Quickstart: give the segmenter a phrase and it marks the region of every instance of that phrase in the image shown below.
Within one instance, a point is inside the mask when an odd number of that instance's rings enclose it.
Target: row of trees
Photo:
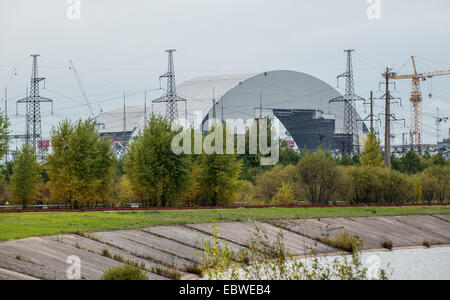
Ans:
[[[2,183],[0,189],[2,197],[1,201],[24,205],[49,203],[66,205],[72,208],[106,206],[118,207],[137,202],[147,206],[209,206],[226,205],[238,202],[250,204],[287,205],[300,203],[325,204],[343,201],[350,203],[392,203],[448,201],[450,196],[450,165],[440,156],[416,158],[414,153],[393,162],[394,168],[390,170],[384,168],[380,145],[372,131],[361,156],[336,158],[324,151],[297,153],[281,142],[279,165],[272,167],[260,165],[261,155],[176,155],[171,148],[173,139],[179,132],[171,130],[171,125],[165,118],[154,116],[149,121],[146,127],[129,146],[126,156],[118,162],[111,149],[109,140],[100,138],[93,121],[61,122],[52,132],[53,150],[45,162],[38,163],[33,146],[25,145],[16,157],[15,161],[4,166]],[[0,141],[2,127],[7,133],[7,121],[3,127],[0,118]],[[6,148],[0,143],[0,155],[6,153]]]
[[[331,203],[344,202],[355,204],[388,204],[445,202],[450,200],[450,164],[438,155],[422,159],[429,161],[428,167],[411,175],[407,170],[400,171],[393,169],[392,170],[384,168],[383,156],[380,152],[380,146],[375,134],[371,132],[360,157],[351,164],[342,164],[342,158],[336,159],[329,154],[319,149],[316,153],[307,153],[301,158],[296,166],[292,165],[284,166],[280,165],[257,177],[254,183],[247,184],[247,197],[253,199],[254,203],[280,205],[291,205],[299,202],[322,205]]]

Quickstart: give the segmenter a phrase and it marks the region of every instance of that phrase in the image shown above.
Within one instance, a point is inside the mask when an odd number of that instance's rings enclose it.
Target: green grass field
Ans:
[[[341,208],[334,207],[324,208],[276,208],[254,209],[212,210],[152,211],[112,212],[61,213],[12,213],[0,214],[0,241],[59,234],[65,233],[107,231],[148,227],[165,225],[237,221],[258,220],[295,219],[346,217],[409,215],[450,214],[450,207],[440,206],[433,207],[363,207]]]

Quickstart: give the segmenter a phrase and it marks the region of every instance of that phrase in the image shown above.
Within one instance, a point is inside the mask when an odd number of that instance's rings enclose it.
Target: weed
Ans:
[[[423,246],[428,247],[426,248],[431,248],[432,244],[431,241],[425,239],[423,242]]]
[[[382,241],[382,247],[386,249],[391,250],[393,249],[393,243],[392,239],[386,238]]]
[[[181,275],[177,270],[173,269],[169,269],[162,267],[156,266],[151,269],[151,272],[160,276],[174,280],[179,280],[181,279]]]
[[[112,258],[112,256],[108,250],[107,249],[103,249],[102,252],[102,256],[109,258]]]
[[[363,246],[363,240],[360,238],[356,236],[351,236],[349,233],[345,232],[344,233],[336,235],[332,238],[325,237],[317,238],[318,241],[328,245],[334,248],[335,248],[352,253],[355,253],[361,250]]]
[[[137,281],[148,280],[147,276],[142,268],[126,264],[125,265],[111,268],[103,273],[102,280],[121,280],[119,281],[128,280],[132,280]]]
[[[185,267],[185,271],[189,273],[191,273],[197,275],[201,277],[203,276],[203,267],[195,263]]]

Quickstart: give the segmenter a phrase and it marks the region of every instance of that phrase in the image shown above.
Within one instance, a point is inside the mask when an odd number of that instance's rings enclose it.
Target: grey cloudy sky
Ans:
[[[337,75],[345,71],[344,49],[355,48],[354,62],[357,94],[367,98],[370,90],[378,91],[381,71],[388,65],[399,69],[411,54],[448,64],[419,64],[420,71],[430,71],[434,69],[450,69],[450,2],[446,0],[381,0],[381,20],[369,20],[366,13],[368,6],[366,0],[264,0],[81,0],[81,20],[69,20],[66,15],[69,4],[64,0],[0,0],[0,90],[8,86],[10,102],[8,108],[16,134],[24,132],[24,107],[19,108],[19,117],[15,116],[15,101],[25,95],[25,89],[29,82],[31,67],[30,54],[40,53],[40,75],[46,77],[46,88],[41,95],[55,100],[55,116],[49,116],[50,107],[43,105],[43,130],[47,135],[52,125],[67,117],[72,119],[89,117],[89,109],[77,103],[84,101],[68,62],[74,61],[95,110],[116,108],[122,105],[121,95],[125,90],[131,95],[159,87],[158,76],[166,71],[167,59],[164,49],[177,48],[175,59],[178,83],[196,76],[214,75],[286,69],[309,73],[335,86]],[[435,143],[435,116],[438,105],[442,115],[450,115],[450,76],[433,79],[433,100],[424,97],[424,123],[425,143]],[[402,107],[393,106],[398,118],[406,118],[409,127],[410,109],[408,100],[410,81],[398,82],[398,95],[403,98]],[[143,105],[143,94],[127,97],[128,105]],[[410,131],[400,123],[394,126],[397,142],[401,143],[401,133]],[[423,83],[424,94],[428,95],[431,84]],[[379,100],[375,108],[381,112],[384,104]],[[13,69],[17,67],[17,75],[10,80]],[[447,135],[449,124],[444,124],[442,129]],[[148,98],[159,96],[160,92],[153,92]],[[364,116],[364,105],[357,107]],[[407,67],[404,72],[412,70]]]

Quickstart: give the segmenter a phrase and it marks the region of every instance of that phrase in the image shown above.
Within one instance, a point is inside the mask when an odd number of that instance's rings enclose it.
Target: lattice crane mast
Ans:
[[[425,81],[432,78],[437,76],[441,76],[450,75],[450,70],[439,71],[419,73],[416,66],[416,59],[418,58],[412,55],[405,65],[410,61],[411,61],[413,69],[413,74],[402,75],[395,72],[391,78],[395,80],[410,79],[412,80],[412,88],[410,97],[411,107],[411,126],[412,142],[414,146],[419,147],[422,145],[423,137],[423,127],[422,123],[423,115],[423,103],[422,105],[423,95],[421,89],[421,81]],[[385,78],[385,72],[381,75]],[[430,98],[433,96],[430,92]]]

